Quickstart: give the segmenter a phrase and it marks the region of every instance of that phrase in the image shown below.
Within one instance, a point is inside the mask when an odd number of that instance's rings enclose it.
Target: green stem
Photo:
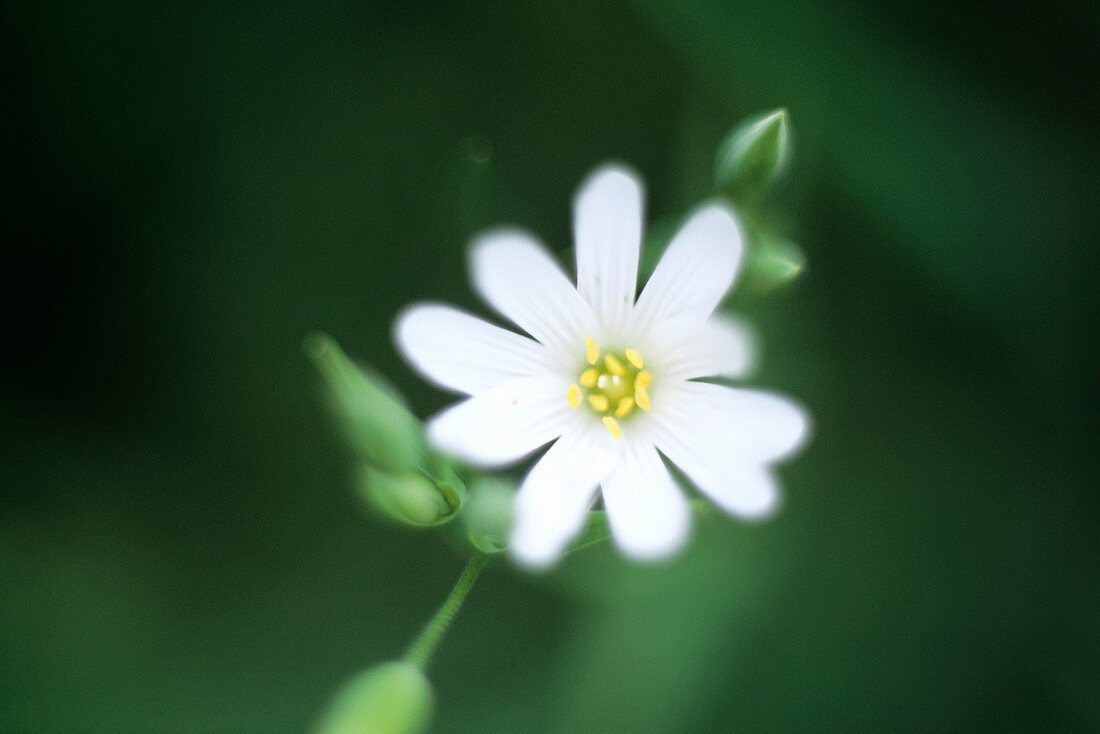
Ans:
[[[422,671],[426,671],[431,656],[449,627],[488,558],[485,553],[478,552],[471,558],[453,589],[441,607],[410,646],[403,659],[419,667]]]

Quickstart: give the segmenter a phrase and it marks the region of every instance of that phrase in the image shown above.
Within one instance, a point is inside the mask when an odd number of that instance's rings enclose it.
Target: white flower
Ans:
[[[551,565],[581,528],[599,487],[615,544],[627,555],[640,561],[667,556],[682,546],[690,529],[689,504],[660,455],[677,465],[704,495],[725,511],[744,518],[763,517],[776,507],[779,492],[769,466],[797,450],[807,433],[808,419],[803,410],[782,396],[702,382],[695,378],[744,376],[751,352],[745,333],[732,320],[713,313],[733,282],[742,256],[742,238],[732,211],[720,204],[708,204],[695,211],[672,241],[641,293],[635,301],[643,217],[643,191],[637,176],[619,166],[607,166],[593,173],[581,187],[573,205],[577,286],[533,235],[507,228],[482,235],[471,247],[472,282],[483,299],[533,338],[522,336],[445,305],[417,304],[400,315],[395,330],[398,347],[421,373],[444,388],[472,396],[436,416],[428,426],[428,439],[439,449],[487,469],[511,464],[552,442],[518,488],[510,549],[516,560],[533,567]]]

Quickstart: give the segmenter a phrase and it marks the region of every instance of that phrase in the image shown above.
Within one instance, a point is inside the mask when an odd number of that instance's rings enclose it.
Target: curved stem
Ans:
[[[488,559],[488,555],[479,551],[471,558],[453,589],[441,607],[410,646],[404,656],[404,660],[413,664],[425,671],[432,655],[464,601],[468,593]]]

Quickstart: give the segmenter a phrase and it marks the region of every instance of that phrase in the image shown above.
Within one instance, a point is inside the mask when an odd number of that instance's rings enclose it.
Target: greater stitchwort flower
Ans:
[[[661,457],[671,460],[716,506],[747,519],[768,514],[777,504],[779,492],[769,466],[794,452],[808,433],[806,413],[787,398],[698,380],[743,377],[752,355],[744,330],[714,311],[732,285],[742,257],[742,237],[733,211],[715,202],[695,210],[673,239],[640,295],[635,300],[643,219],[643,191],[637,177],[620,166],[600,168],[583,184],[575,200],[574,231],[577,266],[576,287],[538,240],[521,230],[505,229],[485,233],[472,245],[471,266],[474,285],[486,302],[532,337],[522,336],[445,305],[417,304],[400,315],[396,327],[396,341],[408,360],[425,376],[445,388],[471,396],[431,420],[427,437],[438,448],[483,468],[509,465],[553,442],[520,484],[509,551],[529,567],[551,565],[581,528],[599,487],[615,544],[628,556],[644,560],[667,556],[683,544],[691,527],[688,501]]]

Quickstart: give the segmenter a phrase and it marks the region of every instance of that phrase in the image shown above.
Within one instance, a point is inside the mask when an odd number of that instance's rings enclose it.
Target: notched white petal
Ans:
[[[715,446],[719,455],[731,453],[756,461],[775,462],[791,456],[803,446],[809,435],[810,417],[806,410],[788,397],[768,392],[695,382],[686,382],[674,387],[675,393],[661,404],[669,411],[661,416],[661,428],[694,439],[697,443]]]
[[[620,165],[608,165],[592,173],[580,187],[574,203],[574,235],[577,264],[577,286],[580,293],[593,308],[602,327],[602,338],[612,341],[620,340],[634,306],[643,223],[644,207],[643,184],[633,172]]]
[[[622,447],[596,421],[585,421],[562,436],[533,467],[518,491],[514,508],[516,521],[510,536],[509,551],[518,563],[532,569],[547,568],[555,563],[569,542],[582,528],[598,483],[613,469]]]
[[[575,351],[586,337],[596,332],[596,318],[590,306],[580,295],[556,261],[533,236],[517,229],[500,229],[483,234],[475,240],[471,247],[470,259],[472,280],[481,297],[500,313],[557,354]]]
[[[531,339],[501,328],[453,307],[439,304],[416,304],[398,315],[394,329],[395,342],[406,359],[426,378],[445,388],[468,394],[477,394],[515,378],[544,371],[550,363],[546,348]]]
[[[663,402],[660,420],[653,420],[652,429],[657,447],[692,480],[699,489],[721,507],[742,517],[762,517],[773,511],[780,495],[768,468],[770,464],[790,455],[802,445],[808,435],[809,421],[807,413],[789,399],[768,393],[701,383],[688,382],[675,387]]]
[[[762,520],[769,519],[780,510],[783,502],[783,494],[774,475],[774,469],[767,467],[755,467],[756,472],[747,468],[744,474],[744,480],[737,505],[730,504],[730,513],[739,514],[743,519]]]
[[[672,240],[638,299],[635,328],[646,329],[650,324],[676,317],[706,318],[712,313],[733,284],[743,253],[743,237],[733,212],[723,204],[713,203],[704,206],[694,212]]]
[[[640,438],[626,441],[621,458],[613,472],[602,481],[602,491],[614,542],[625,555],[640,561],[651,561],[669,556],[681,548],[688,537],[690,526],[690,509],[687,501],[651,443]]]
[[[478,466],[489,468],[504,466],[516,461],[561,435],[580,420],[579,413],[571,409],[563,398],[567,389],[566,382],[541,376],[515,379],[470,398],[444,411],[430,421],[427,428],[428,440],[439,449]]]
[[[706,487],[698,485],[701,491],[721,509],[741,519],[761,521],[772,517],[778,510],[781,504],[782,494],[770,468],[759,464],[740,464],[729,467],[726,481],[719,483],[708,483]]]

